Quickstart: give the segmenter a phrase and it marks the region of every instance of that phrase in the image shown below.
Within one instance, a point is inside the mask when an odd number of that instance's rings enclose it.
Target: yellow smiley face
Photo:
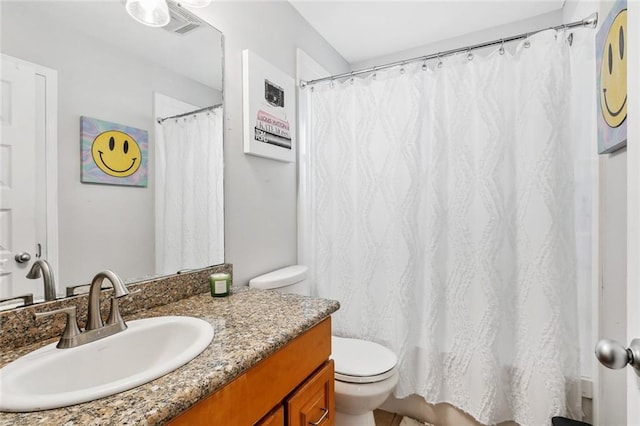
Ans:
[[[628,49],[626,37],[627,23],[627,10],[623,9],[614,19],[609,29],[602,52],[602,63],[600,71],[600,105],[604,120],[611,127],[618,127],[623,123],[627,115],[627,49]]]
[[[93,159],[98,168],[108,175],[116,177],[126,177],[131,175],[137,171],[140,165],[141,159],[141,151],[136,141],[128,134],[118,131],[107,131],[100,134],[94,139],[91,150]]]

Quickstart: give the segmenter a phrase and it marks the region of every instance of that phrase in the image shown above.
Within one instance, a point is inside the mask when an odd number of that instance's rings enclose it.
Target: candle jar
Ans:
[[[224,273],[214,273],[209,276],[209,280],[211,295],[213,297],[223,297],[228,296],[230,292],[231,282],[231,274],[222,272]]]

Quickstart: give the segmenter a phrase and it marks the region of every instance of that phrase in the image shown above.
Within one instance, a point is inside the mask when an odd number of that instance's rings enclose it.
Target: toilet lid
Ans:
[[[249,282],[249,287],[258,289],[269,290],[285,287],[294,284],[298,283],[306,279],[307,275],[308,267],[303,265],[294,265],[283,268],[252,278]]]
[[[335,367],[336,378],[340,380],[354,382],[370,382],[364,378],[381,380],[389,376],[390,371],[397,365],[397,357],[392,351],[377,343],[362,340],[332,336],[332,353],[331,357],[334,361]]]

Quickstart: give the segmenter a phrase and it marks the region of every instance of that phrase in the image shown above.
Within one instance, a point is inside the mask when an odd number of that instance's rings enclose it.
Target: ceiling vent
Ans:
[[[167,2],[169,8],[171,20],[167,25],[163,27],[167,31],[178,34],[183,35],[196,30],[201,27],[204,23],[201,19],[183,7],[178,2],[172,1]]]

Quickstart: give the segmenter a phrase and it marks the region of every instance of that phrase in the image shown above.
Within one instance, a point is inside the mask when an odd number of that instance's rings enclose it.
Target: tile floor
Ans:
[[[388,412],[381,410],[374,410],[374,417],[376,425],[377,426],[435,426],[428,423],[424,423],[416,420],[393,413]]]
[[[376,426],[399,426],[402,420],[403,416],[393,413],[388,412],[381,410],[375,410],[374,415]]]

